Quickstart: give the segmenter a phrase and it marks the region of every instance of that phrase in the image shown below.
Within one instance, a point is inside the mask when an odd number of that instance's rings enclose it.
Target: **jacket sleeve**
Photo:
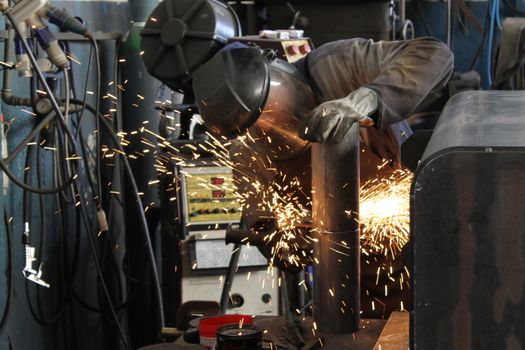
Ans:
[[[429,94],[444,87],[453,72],[453,56],[450,50],[441,42],[432,38],[420,38],[408,41],[385,41],[375,42],[371,40],[359,39],[342,40],[327,44],[312,52],[308,59],[308,66],[310,75],[324,99],[328,100],[343,97],[361,86],[365,86],[376,91],[379,96],[379,114],[378,127],[384,128],[407,117],[421,105]]]

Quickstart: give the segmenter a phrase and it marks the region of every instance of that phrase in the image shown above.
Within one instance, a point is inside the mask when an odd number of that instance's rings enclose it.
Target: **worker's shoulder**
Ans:
[[[382,52],[394,49],[415,48],[441,49],[448,50],[447,46],[439,40],[433,37],[419,37],[411,40],[393,41],[389,41],[385,40],[375,41],[373,39],[359,38],[352,38],[329,42],[323,44],[314,50],[309,55],[310,64],[319,62],[324,59],[350,55],[352,56],[369,54],[373,51]]]
[[[368,39],[359,37],[339,40],[325,43],[315,49],[312,53],[336,53],[339,51],[345,51],[352,47],[377,46],[389,45],[410,44],[421,44],[428,43],[447,46],[443,42],[436,38],[432,37],[425,36],[423,37],[419,37],[414,39],[397,41],[385,40],[380,40],[376,41],[372,39]]]
[[[326,52],[331,53],[348,49],[349,46],[356,45],[363,45],[369,43],[373,43],[373,39],[368,39],[357,37],[355,38],[343,39],[335,41],[324,43],[313,51],[312,53],[322,53]]]
[[[344,39],[325,43],[320,46],[311,52],[308,56],[308,60],[310,67],[318,63],[327,59],[333,59],[348,54],[350,50],[357,47],[361,47],[371,40],[362,38],[351,38],[349,39]]]

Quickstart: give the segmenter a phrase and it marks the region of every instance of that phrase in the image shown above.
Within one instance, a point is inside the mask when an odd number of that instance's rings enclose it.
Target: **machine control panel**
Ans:
[[[195,226],[223,224],[238,222],[240,219],[240,205],[236,196],[231,169],[227,167],[211,166],[196,166],[194,167],[185,167],[180,170],[182,177],[182,188],[184,208],[184,215],[188,228]]]

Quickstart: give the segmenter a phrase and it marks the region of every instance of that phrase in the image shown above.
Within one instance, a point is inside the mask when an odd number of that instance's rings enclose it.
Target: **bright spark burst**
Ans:
[[[243,191],[236,191],[240,207],[251,210],[255,208],[249,208],[250,198],[256,196],[260,201],[256,210],[272,213],[267,219],[275,219],[275,229],[265,233],[264,240],[272,250],[271,264],[279,259],[290,265],[298,267],[310,259],[301,248],[301,242],[312,243],[311,239],[305,230],[300,228],[311,216],[311,203],[301,203],[296,194],[300,192],[304,193],[302,186],[297,178],[286,179],[286,174],[274,173],[275,181],[269,185],[254,180],[250,174],[246,174],[242,180],[249,185],[243,187]],[[361,188],[360,218],[362,226],[362,247],[364,254],[373,253],[396,256],[409,239],[409,193],[413,174],[407,171],[397,170],[387,179],[374,179],[364,184]],[[188,147],[192,156],[185,155],[160,136],[143,127],[139,131],[142,135],[147,134],[156,138],[159,147],[164,149],[164,155],[157,159],[156,169],[160,173],[167,173],[167,162],[175,161],[179,166],[192,166],[192,162],[200,158],[200,151],[209,152],[215,156],[214,165],[223,166],[238,170],[238,164],[231,160],[229,152],[230,142],[224,138],[218,138],[208,133],[209,141],[196,147]],[[237,139],[244,147],[250,149],[250,144],[255,140],[249,134]],[[258,156],[257,160],[268,169],[273,165],[269,159]],[[155,147],[152,143],[148,142],[150,147]]]
[[[361,188],[360,215],[360,221],[362,226],[361,241],[364,249],[370,252],[379,253],[386,255],[391,254],[393,257],[397,255],[408,241],[410,228],[409,198],[413,175],[410,171],[404,170],[397,170],[390,177],[383,179],[374,179],[367,182]]]
[[[257,210],[264,212],[269,212],[273,215],[267,219],[275,219],[275,227],[269,232],[265,232],[264,240],[271,249],[271,256],[270,263],[275,264],[277,260],[289,266],[302,267],[307,263],[311,263],[311,258],[303,249],[305,245],[312,242],[305,229],[300,228],[310,219],[311,214],[310,210],[300,202],[297,193],[303,190],[298,178],[292,178],[284,187],[276,181],[268,186],[266,186],[258,182],[251,183],[252,189],[238,194],[242,207],[246,207],[251,196],[256,195],[260,200]],[[285,180],[286,176],[282,176],[280,180]]]

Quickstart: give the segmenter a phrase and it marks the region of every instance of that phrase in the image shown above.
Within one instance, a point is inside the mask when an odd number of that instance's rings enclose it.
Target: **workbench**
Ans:
[[[311,318],[306,318],[301,321],[302,334],[306,344],[301,350],[312,350],[316,349],[331,350],[407,350],[409,347],[409,314],[406,312],[393,312],[389,320],[369,319],[361,320],[360,332],[353,334],[314,334],[312,330],[313,326],[313,322]],[[284,317],[260,316],[254,318],[254,324],[262,329],[267,330],[263,336],[263,341],[266,343],[270,341],[277,346],[277,349],[284,349],[278,345],[284,343],[286,337],[283,331],[285,323]],[[174,343],[168,344],[159,344],[142,348],[138,350],[202,350],[208,348],[198,345],[192,345],[185,343],[181,338]],[[322,346],[317,340],[321,336]]]

